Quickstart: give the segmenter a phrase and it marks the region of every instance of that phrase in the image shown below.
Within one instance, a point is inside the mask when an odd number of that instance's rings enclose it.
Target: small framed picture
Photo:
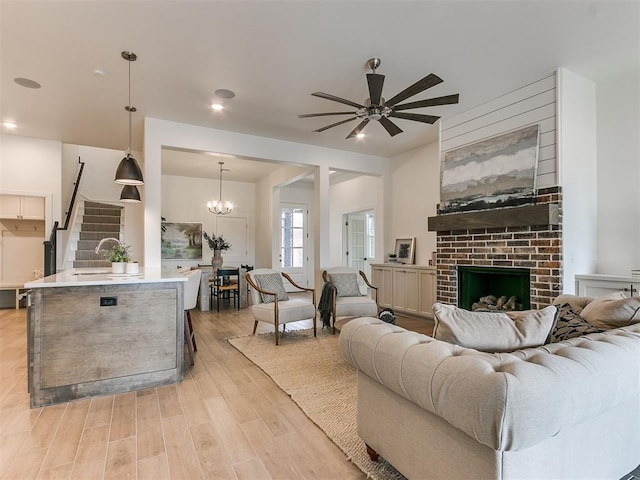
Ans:
[[[410,264],[414,264],[415,252],[415,237],[410,237],[406,238],[397,238],[395,241],[395,247],[394,252],[397,257],[397,262],[401,263]]]

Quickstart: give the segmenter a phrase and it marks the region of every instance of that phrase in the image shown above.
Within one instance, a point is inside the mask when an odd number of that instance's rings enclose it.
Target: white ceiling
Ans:
[[[344,105],[311,96],[312,92],[321,91],[362,103],[367,96],[366,61],[375,55],[383,60],[377,72],[386,75],[383,97],[388,98],[431,72],[445,81],[410,100],[460,93],[460,104],[420,109],[411,112],[445,116],[457,114],[539,78],[562,66],[597,82],[640,68],[640,1],[519,0],[503,1],[230,1],[55,1],[1,0],[0,5],[0,67],[1,121],[15,121],[19,127],[6,133],[113,149],[126,149],[128,141],[128,63],[120,57],[123,50],[135,51],[139,59],[131,64],[132,103],[139,110],[133,116],[133,150],[142,150],[143,116],[383,156],[392,156],[437,139],[437,126],[397,119],[403,133],[391,138],[376,121],[366,127],[367,139],[345,139],[357,121],[314,134],[313,130],[347,117],[297,118],[297,114],[346,110]],[[220,113],[211,110],[215,89],[231,89],[237,94]],[[41,83],[41,89],[27,89],[13,82],[19,76]]]

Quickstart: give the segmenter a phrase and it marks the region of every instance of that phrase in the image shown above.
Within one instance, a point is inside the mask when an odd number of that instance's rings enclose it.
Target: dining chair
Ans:
[[[215,274],[215,278],[210,284],[210,310],[212,307],[213,298],[216,297],[217,312],[220,312],[220,300],[233,300],[233,305],[239,310],[240,306],[239,291],[239,268],[218,268]]]

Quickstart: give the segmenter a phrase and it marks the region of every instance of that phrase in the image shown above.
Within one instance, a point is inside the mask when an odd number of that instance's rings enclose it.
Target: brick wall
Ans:
[[[522,227],[486,228],[437,232],[437,302],[457,304],[457,265],[531,268],[531,309],[538,309],[550,305],[552,301],[562,290],[562,230],[560,225],[538,225]],[[538,204],[555,203],[559,204],[561,220],[561,187],[551,187],[539,190],[534,202]]]

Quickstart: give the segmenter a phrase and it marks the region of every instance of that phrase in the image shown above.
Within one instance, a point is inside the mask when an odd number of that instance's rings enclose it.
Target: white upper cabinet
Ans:
[[[45,197],[37,196],[2,194],[0,197],[0,218],[9,219],[36,220],[45,220]]]

